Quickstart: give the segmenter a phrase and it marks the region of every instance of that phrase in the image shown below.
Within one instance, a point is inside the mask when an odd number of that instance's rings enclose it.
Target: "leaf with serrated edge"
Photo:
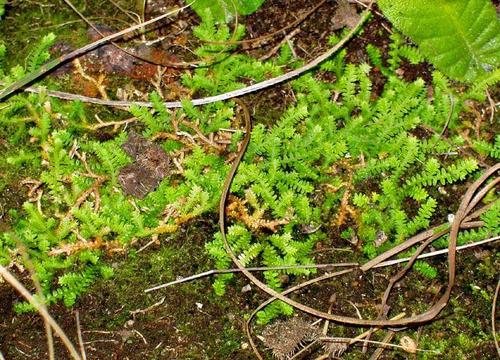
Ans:
[[[198,0],[192,4],[192,8],[201,16],[203,17],[203,11],[207,8],[209,8],[216,22],[222,23],[229,22],[233,19],[235,10],[236,10],[239,15],[248,15],[254,12],[262,5],[265,0]]]
[[[450,77],[462,81],[474,81],[477,77],[493,70],[500,65],[500,23],[497,18],[495,10],[490,0],[379,0],[378,5],[393,24],[419,46],[422,52],[437,68]]]

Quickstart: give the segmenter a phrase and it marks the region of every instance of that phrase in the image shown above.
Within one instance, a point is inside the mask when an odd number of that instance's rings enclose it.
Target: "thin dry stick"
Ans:
[[[479,217],[481,215],[498,202],[500,202],[500,199],[497,199],[493,201],[475,211],[464,218],[464,223],[468,222],[472,219]]]
[[[80,322],[79,312],[77,309],[75,312],[75,318],[77,329],[77,333],[80,350],[81,356],[82,356],[82,360],[86,360],[87,359],[86,356],[85,348],[83,340]]]
[[[40,303],[6,268],[0,265],[0,275],[13,287],[37,310],[44,320],[48,322],[53,329],[56,334],[60,337],[63,343],[69,352],[73,359],[78,360],[82,360],[82,359],[71,342],[67,336],[57,323],[52,317],[46,309]]]
[[[358,335],[354,338],[349,338],[350,342],[346,345],[349,346],[353,344],[362,340],[365,342],[369,342],[369,340],[363,340],[364,339],[369,336],[373,333],[381,329],[379,328],[375,328],[366,331]],[[330,358],[330,354],[325,354],[321,356],[320,356],[314,360],[323,360],[328,359]],[[397,320],[403,318],[406,314],[403,312],[390,319],[393,320]]]
[[[242,45],[257,43],[258,45],[263,43],[267,40],[272,38],[281,33],[283,33],[289,29],[293,28],[299,25],[324,4],[327,0],[322,0],[310,10],[296,20],[282,28],[275,31],[269,34],[263,35],[256,38],[234,41],[207,41],[208,44],[223,45],[229,44]]]
[[[344,46],[357,32],[368,17],[370,11],[366,10],[357,25],[343,38],[329,50],[307,64],[299,68],[286,73],[280,76],[270,79],[239,89],[214,96],[190,100],[194,106],[203,105],[239,97],[243,95],[268,88],[296,77],[314,68],[331,56]],[[34,93],[39,93],[43,91],[49,96],[55,97],[68,100],[79,100],[83,102],[109,106],[121,107],[134,105],[146,107],[152,107],[152,102],[113,100],[107,100],[68,93],[67,92],[44,90],[39,87],[28,87],[23,90]],[[36,72],[7,87],[0,95],[0,100],[11,94],[44,74],[49,70],[60,64],[60,60],[55,64],[49,63]],[[166,108],[182,108],[182,101],[163,102]],[[116,34],[98,40],[99,45],[107,41],[111,40],[110,37],[118,34],[122,35],[130,30],[127,29]],[[93,43],[81,49],[85,49],[82,53],[91,50],[98,46]],[[73,58],[81,53],[75,54],[73,52],[69,58]],[[116,36],[111,39],[114,39],[120,36]],[[131,28],[137,28],[137,26]]]
[[[313,341],[304,347],[294,355],[293,356],[289,358],[289,360],[293,360],[302,359],[305,354],[310,351],[310,349],[318,343],[318,340],[315,340]]]
[[[369,360],[378,360],[386,348],[385,346],[382,346],[375,350],[375,351],[372,355]],[[387,344],[391,342],[395,334],[396,333],[392,330],[389,330],[388,332],[382,341],[383,344]]]
[[[131,311],[130,314],[134,320],[137,314],[142,314],[147,312],[161,305],[165,302],[166,297],[164,297],[157,302],[151,305],[144,309],[139,309]]]
[[[500,177],[498,177],[483,187],[475,196],[467,207],[465,211],[467,213],[469,213],[482,199],[489,191],[499,183],[500,183]]]
[[[354,342],[367,342],[372,344],[381,345],[385,347],[391,347],[406,350],[407,348],[403,346],[399,345],[370,340],[362,339],[355,339],[339,337],[324,337],[319,339],[320,341],[329,342],[337,342],[342,343],[349,342],[354,340]],[[420,352],[432,352],[438,354],[440,353],[434,350],[415,349],[415,351]]]
[[[62,23],[44,26],[43,28],[45,29],[58,28],[64,27],[69,25],[82,22],[84,20],[78,19],[74,20],[68,21]],[[103,17],[89,17],[89,19],[94,20],[102,21],[104,20],[108,20],[122,23],[126,25],[129,23],[121,19],[101,16]]]
[[[129,11],[125,9],[118,3],[116,1],[110,0],[111,3],[119,10],[132,20],[132,21],[137,22],[140,20],[140,16],[136,13],[132,11]],[[134,15],[138,18],[136,18],[132,15]]]
[[[325,269],[329,270],[338,267],[355,267],[360,265],[357,263],[332,263],[330,264],[322,264],[300,265],[276,266],[264,267],[260,267],[246,268],[246,270],[255,272],[258,271],[282,270],[293,269],[308,269],[312,268],[319,269]],[[183,278],[160,285],[150,288],[145,290],[146,293],[174,285],[178,284],[213,275],[232,273],[241,272],[241,270],[237,268],[231,269],[214,269],[187,277]]]
[[[279,51],[283,44],[290,41],[294,36],[298,34],[301,30],[299,27],[288,34],[274,47],[268,52],[262,56],[258,58],[259,61],[263,61],[267,60],[272,57],[275,53]]]
[[[500,359],[500,349],[496,333],[496,305],[498,297],[500,286],[500,277],[499,279],[496,287],[495,294],[493,300],[492,312],[491,316],[492,328],[493,336],[497,352]]]
[[[378,328],[374,328],[376,329],[371,329],[366,331],[361,334],[356,336],[355,338],[351,339],[352,340],[349,344],[349,345],[353,344],[358,341],[363,339],[368,336],[372,333],[377,331],[381,329]],[[403,319],[406,314],[403,312],[404,313],[400,313],[392,318],[390,319],[393,320]]]
[[[403,277],[412,267],[414,263],[423,251],[434,241],[443,235],[442,232],[430,237],[424,242],[415,252],[408,262],[406,266],[395,275],[391,278],[382,298],[382,302],[380,307],[380,311],[379,318],[385,318],[387,314],[388,308],[386,308],[386,305],[393,287],[396,283],[400,281]]]
[[[439,234],[442,236],[449,232],[451,230],[449,228],[440,232],[436,232],[445,224],[441,224],[423,232],[416,235],[410,238],[401,244],[383,253],[361,266],[361,270],[365,272],[374,267],[385,260],[392,257],[401,252],[425,240],[434,235]],[[459,227],[463,229],[475,227],[479,227],[483,225],[483,223],[471,222],[463,223]]]
[[[22,255],[23,261],[25,265],[29,271],[38,296],[40,300],[40,305],[47,311],[45,298],[37,275],[33,263],[29,257],[26,249],[24,245],[20,239],[16,238],[17,247],[19,251]],[[47,340],[48,352],[50,360],[54,360],[55,358],[54,343],[53,338],[52,329],[49,323],[43,318]]]
[[[156,236],[152,236],[152,239],[146,244],[137,250],[137,254],[140,253],[146,249],[150,246],[155,243],[160,243],[158,239],[158,238],[157,234]]]
[[[94,131],[99,129],[102,128],[112,126],[116,129],[118,126],[125,125],[138,121],[137,117],[133,117],[128,119],[123,120],[106,122],[100,121],[96,124],[88,125],[85,127],[87,128]]]

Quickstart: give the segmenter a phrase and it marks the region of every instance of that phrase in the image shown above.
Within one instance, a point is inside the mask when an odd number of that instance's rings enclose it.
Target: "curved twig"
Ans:
[[[468,244],[462,245],[457,247],[456,250],[459,251],[482,245],[500,240],[500,236],[495,236],[497,237],[493,237],[479,241]],[[410,261],[412,258],[400,258],[402,259],[389,260],[376,265],[372,268],[377,268],[390,266],[401,263]],[[424,259],[440,255],[446,254],[450,251],[446,248],[444,249],[438,250],[430,252],[417,256],[417,260]]]
[[[230,187],[235,174],[250,140],[251,128],[251,121],[248,109],[242,102],[238,100],[244,111],[246,126],[246,131],[242,146],[225,180],[219,206],[219,228],[224,245],[228,254],[234,263],[248,279],[264,292],[300,310],[317,317],[348,324],[366,326],[405,326],[411,324],[416,324],[429,321],[436,317],[447,304],[455,281],[456,271],[455,267],[456,263],[456,247],[457,237],[460,225],[467,214],[466,211],[474,195],[479,187],[492,175],[500,169],[500,163],[490,168],[477,180],[468,189],[455,216],[450,235],[450,239],[448,249],[448,268],[449,278],[446,290],[439,300],[426,311],[420,314],[396,320],[386,320],[380,319],[374,320],[364,319],[360,319],[352,317],[326,313],[300,303],[285,296],[272,289],[256,277],[245,268],[234,253],[227,239],[225,229],[225,205],[230,191]]]

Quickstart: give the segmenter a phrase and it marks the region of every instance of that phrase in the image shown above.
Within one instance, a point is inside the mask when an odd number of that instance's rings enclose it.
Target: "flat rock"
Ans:
[[[127,141],[122,146],[123,149],[130,157],[134,159],[134,163],[128,165],[121,169],[118,179],[125,193],[141,199],[145,197],[149,192],[154,191],[161,181],[170,174],[170,158],[160,146],[151,142],[134,132],[131,132]]]

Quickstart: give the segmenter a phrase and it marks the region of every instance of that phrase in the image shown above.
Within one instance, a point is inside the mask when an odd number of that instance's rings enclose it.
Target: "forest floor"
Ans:
[[[215,296],[209,277],[145,294],[144,289],[181,277],[213,269],[214,265],[203,247],[217,230],[217,221],[214,215],[193,219],[176,234],[165,236],[141,253],[132,255],[110,254],[107,259],[114,269],[115,275],[109,280],[100,280],[70,308],[58,303],[50,307],[50,312],[72,340],[77,343],[75,312],[79,315],[87,359],[253,359],[253,354],[243,330],[248,315],[267,297],[255,287],[247,288],[248,279],[238,274],[223,297]],[[496,355],[491,326],[491,310],[500,261],[497,244],[463,251],[457,257],[457,281],[449,304],[433,322],[424,325],[406,328],[397,333],[398,339],[406,335],[415,340],[417,346],[446,343],[446,348],[454,348],[456,354],[424,355],[429,358],[470,359],[493,359]],[[16,64],[26,52],[26,46],[48,31],[56,32],[59,46],[79,47],[89,41],[87,26],[61,1],[20,1],[12,0],[0,25],[0,33],[11,52],[20,56],[6,59],[10,65]],[[294,298],[314,307],[330,303],[340,313],[351,312],[353,306],[360,309],[370,306],[384,291],[396,268],[388,267],[367,276],[357,271],[297,293]],[[15,314],[13,306],[20,298],[7,283],[0,282],[0,350],[6,359],[47,359],[46,341],[43,322],[37,314]],[[441,274],[431,282],[412,272],[395,288],[391,306],[409,314],[421,313],[433,301],[446,280],[447,264],[445,255],[428,260]],[[327,39],[338,27],[330,20],[336,9],[335,1],[327,1],[301,24],[292,41],[297,57],[307,62],[315,58],[328,47]],[[307,0],[268,0],[255,14],[239,19],[246,26],[248,39],[271,33],[283,27],[300,16],[312,3]],[[157,56],[166,61],[191,61],[193,56],[186,49],[200,45],[189,30],[199,22],[195,13],[187,9],[158,31],[158,35],[170,38],[173,45]],[[254,122],[272,124],[294,100],[290,87],[283,84],[243,98],[251,110]],[[370,43],[382,48],[388,48],[391,25],[377,13],[364,27],[364,33],[347,44],[347,61],[359,64],[367,61],[366,44]],[[146,94],[155,87],[145,80],[155,75],[156,68],[142,62],[126,74],[124,69],[114,69],[105,81],[106,88],[122,87],[130,94]],[[332,230],[327,240],[316,247],[316,263],[363,262],[364,256]],[[3,216],[3,208],[19,208],[28,196],[19,181],[28,174],[20,173],[12,177],[0,194],[0,231],[8,231],[10,224],[8,215]],[[96,23],[109,25],[114,29],[122,28],[130,19],[106,1],[91,1],[85,6],[86,16]],[[61,69],[50,80],[63,88],[89,96],[99,96],[98,90],[79,76],[69,77],[70,67]],[[431,79],[430,64],[416,65],[406,64],[400,70],[409,82],[421,77],[428,83]],[[283,38],[279,35],[256,48],[238,51],[257,57],[270,55]],[[455,211],[465,186],[456,187],[456,194],[449,195],[440,213],[442,218]],[[423,355],[411,355],[400,349],[386,349],[379,359],[422,358]],[[373,350],[364,353],[361,342],[344,354],[344,359],[369,359]],[[354,337],[363,331],[359,328],[330,324],[337,336]],[[174,89],[185,69],[169,69],[170,89]],[[120,117],[114,110],[96,107],[96,114],[108,117]],[[66,351],[56,337],[57,359],[69,358]],[[175,0],[147,2],[168,8],[177,4]],[[168,101],[186,93],[179,84],[176,91],[166,97]],[[322,354],[320,347],[302,357],[313,359]],[[374,93],[384,80],[373,75]],[[492,97],[499,101],[500,89],[492,90]],[[258,347],[271,359],[270,354],[257,339]],[[487,111],[489,104],[479,104],[478,111]],[[28,284],[29,275],[16,273]],[[0,139],[0,152],[9,146]],[[103,139],[111,135],[104,130],[99,136]],[[306,279],[297,276],[292,285]],[[263,328],[257,326],[255,332],[260,333]]]

